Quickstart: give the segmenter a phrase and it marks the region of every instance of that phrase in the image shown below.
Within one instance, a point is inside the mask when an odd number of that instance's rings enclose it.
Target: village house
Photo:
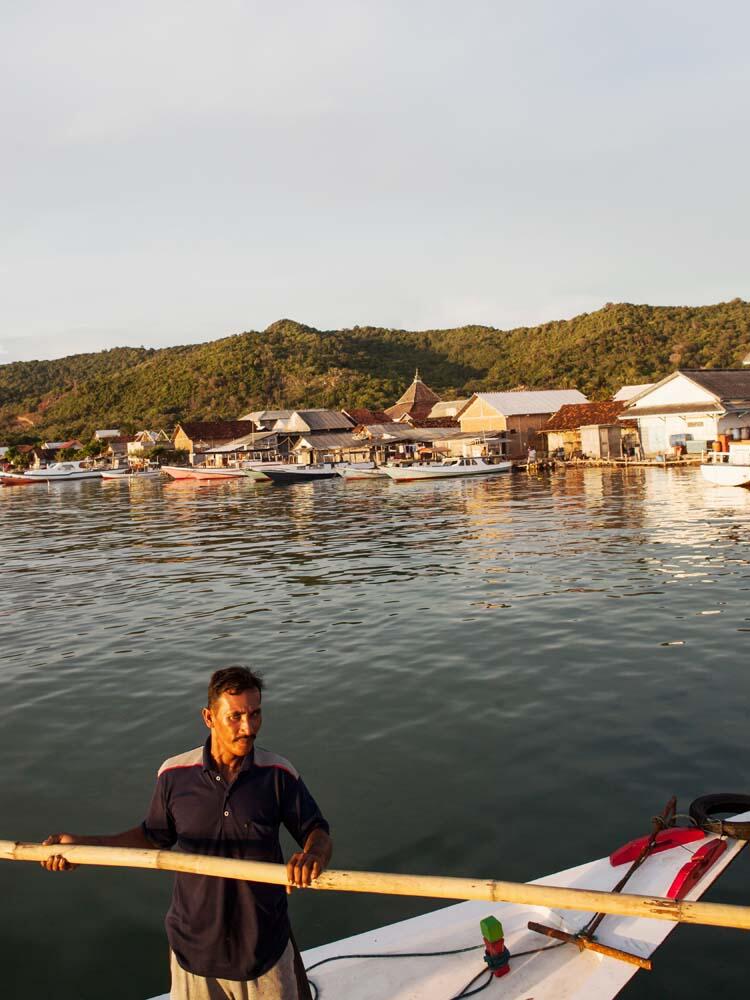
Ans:
[[[127,444],[127,451],[128,457],[136,460],[143,457],[144,453],[158,446],[171,447],[171,440],[165,430],[142,430],[137,432]]]
[[[188,452],[190,464],[196,464],[196,456],[200,461],[203,454],[210,449],[226,444],[240,437],[247,435],[249,431],[248,422],[239,420],[217,420],[213,421],[189,421],[177,424],[172,437],[172,447],[176,450],[183,450]]]
[[[258,430],[271,430],[274,424],[279,420],[289,418],[294,411],[286,409],[278,409],[276,410],[262,410],[249,412],[238,419],[242,421],[250,421],[255,425]]]
[[[371,450],[367,441],[357,437],[351,431],[335,433],[321,433],[302,435],[297,439],[292,448],[292,452],[302,464],[309,464],[333,462],[365,462],[371,460]]]
[[[645,456],[650,457],[666,454],[678,447],[684,447],[687,452],[702,452],[723,436],[727,439],[750,439],[750,369],[679,369],[627,400],[623,416],[637,420],[641,445]]]
[[[57,461],[60,452],[73,452],[80,451],[83,447],[82,441],[76,439],[70,439],[62,441],[49,441],[43,442],[41,446],[33,446],[27,455],[31,456],[31,467],[37,468]]]
[[[547,422],[540,432],[547,440],[547,453],[568,459],[581,457],[601,459],[619,458],[637,444],[636,425],[635,420],[618,420],[625,407],[625,402],[609,400],[605,401],[563,405]]]
[[[467,398],[453,400],[436,402],[428,414],[428,420],[437,420],[445,418],[456,418],[459,413],[470,400]]]
[[[324,409],[293,410],[289,415],[278,419],[273,422],[271,429],[279,433],[286,433],[291,435],[317,433],[327,433],[341,431],[350,432],[354,423],[340,411]]]
[[[417,369],[412,383],[393,406],[386,408],[385,412],[393,421],[398,421],[407,416],[415,420],[425,420],[429,418],[430,412],[436,403],[440,403],[440,397],[429,388],[421,379]]]
[[[507,432],[509,444],[508,453],[511,458],[523,457],[530,445],[536,446],[539,432],[552,415],[564,405],[588,402],[586,397],[577,390],[541,390],[535,391],[486,392],[474,393],[457,415],[462,431],[477,434],[500,432]]]
[[[94,439],[100,441],[106,441],[120,438],[122,436],[120,429],[100,429],[94,431]]]
[[[154,430],[145,429],[137,432],[127,443],[127,458],[129,463],[135,466],[140,466],[145,464],[149,453],[157,447],[172,448],[171,439],[164,429]]]
[[[341,409],[344,416],[348,418],[353,426],[368,425],[380,425],[392,422],[388,414],[381,410],[372,410],[368,408],[353,408],[349,409]]]
[[[288,453],[289,439],[272,431],[254,431],[217,447],[207,449],[203,453],[206,465],[225,467],[239,464],[246,461],[257,462],[275,460],[286,457]]]
[[[47,462],[47,453],[43,451],[42,447],[38,445],[27,444],[15,445],[14,450],[20,458],[25,466],[34,467],[38,468]],[[0,463],[5,471],[9,470],[11,466],[7,458],[7,454],[10,449],[10,445],[0,449]]]
[[[128,449],[133,440],[132,436],[124,435],[119,436],[106,439],[107,448],[102,452],[102,456],[111,460],[114,465],[118,465],[120,462],[128,457]]]
[[[353,430],[355,436],[369,442],[371,447],[371,458],[381,464],[391,460],[406,460],[418,457],[481,457],[502,456],[506,454],[508,445],[506,435],[502,434],[477,435],[473,433],[464,433],[457,427],[414,427],[397,422],[382,425],[360,425]]]

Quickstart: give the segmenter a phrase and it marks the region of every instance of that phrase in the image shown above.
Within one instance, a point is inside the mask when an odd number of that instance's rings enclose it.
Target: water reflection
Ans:
[[[115,829],[140,819],[158,762],[201,738],[197,712],[210,668],[243,659],[265,670],[269,682],[266,742],[302,764],[335,824],[340,865],[527,878],[593,857],[635,834],[673,791],[684,797],[734,786],[744,790],[747,697],[748,493],[712,490],[695,473],[640,469],[411,484],[325,482],[275,490],[249,482],[96,484],[0,492],[4,548],[0,633],[4,649],[0,718],[5,766],[0,808],[12,827],[6,835],[34,837],[57,825]],[[142,937],[140,966],[110,994],[117,1000],[154,994],[162,973],[161,890],[134,898],[127,883],[111,873],[65,885],[20,876],[15,924],[6,935],[13,997],[50,993],[27,961],[27,927],[57,906],[62,919],[35,932],[62,1000],[77,998],[90,970],[89,952],[105,945],[105,932],[93,926],[86,954],[72,915],[104,908],[93,884],[104,886],[108,929],[124,941],[136,926]],[[424,902],[304,899],[296,902],[302,944],[325,940],[426,908]],[[697,996],[687,954],[671,965],[672,987],[685,997]],[[555,815],[555,838],[528,835]]]

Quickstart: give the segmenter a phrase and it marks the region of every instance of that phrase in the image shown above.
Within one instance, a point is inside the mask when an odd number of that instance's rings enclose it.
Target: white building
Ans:
[[[675,444],[686,443],[689,451],[700,450],[707,447],[723,433],[735,438],[750,438],[750,369],[736,369],[678,370],[632,397],[626,404],[623,418],[635,418],[638,422],[641,443],[645,456],[652,456],[667,453]]]

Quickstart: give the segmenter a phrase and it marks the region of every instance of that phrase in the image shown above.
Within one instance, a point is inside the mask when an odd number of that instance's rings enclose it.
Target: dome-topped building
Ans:
[[[394,405],[386,409],[385,413],[393,420],[400,420],[405,414],[418,421],[427,420],[433,406],[440,401],[440,397],[423,382],[417,369],[412,383]]]

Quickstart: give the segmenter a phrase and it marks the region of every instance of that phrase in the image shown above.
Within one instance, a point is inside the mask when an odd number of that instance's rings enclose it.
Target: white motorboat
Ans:
[[[60,482],[77,480],[101,478],[103,469],[94,469],[80,461],[67,461],[54,463],[44,468],[30,469],[22,473],[2,473],[3,479],[9,481],[18,480],[24,483],[39,482]]]
[[[730,442],[728,452],[708,452],[706,461],[701,466],[701,474],[705,480],[719,486],[750,487],[750,441]]]
[[[508,472],[512,469],[512,461],[502,461],[495,464],[486,463],[482,458],[460,457],[446,459],[441,462],[421,465],[417,464],[398,466],[383,466],[382,470],[388,477],[397,482],[402,482],[442,478],[452,478],[483,475],[495,475]]]
[[[338,1000],[445,1000],[490,983],[480,922],[493,915],[501,922],[509,964],[508,973],[485,994],[508,1000],[609,1000],[617,995],[677,926],[676,922],[639,916],[606,915],[591,932],[594,949],[549,940],[556,932],[574,936],[593,923],[594,913],[546,906],[468,901],[308,950],[301,955],[316,996]],[[651,838],[641,837],[617,849],[610,856],[541,878],[529,885],[614,892],[625,875],[632,871],[621,892],[642,897],[692,901],[700,898],[744,848],[747,841],[693,827],[673,828],[660,831],[638,867],[633,865]],[[749,826],[750,811],[734,816],[732,822]],[[528,927],[530,920],[553,931],[547,936]],[[605,953],[616,948],[620,957]]]

